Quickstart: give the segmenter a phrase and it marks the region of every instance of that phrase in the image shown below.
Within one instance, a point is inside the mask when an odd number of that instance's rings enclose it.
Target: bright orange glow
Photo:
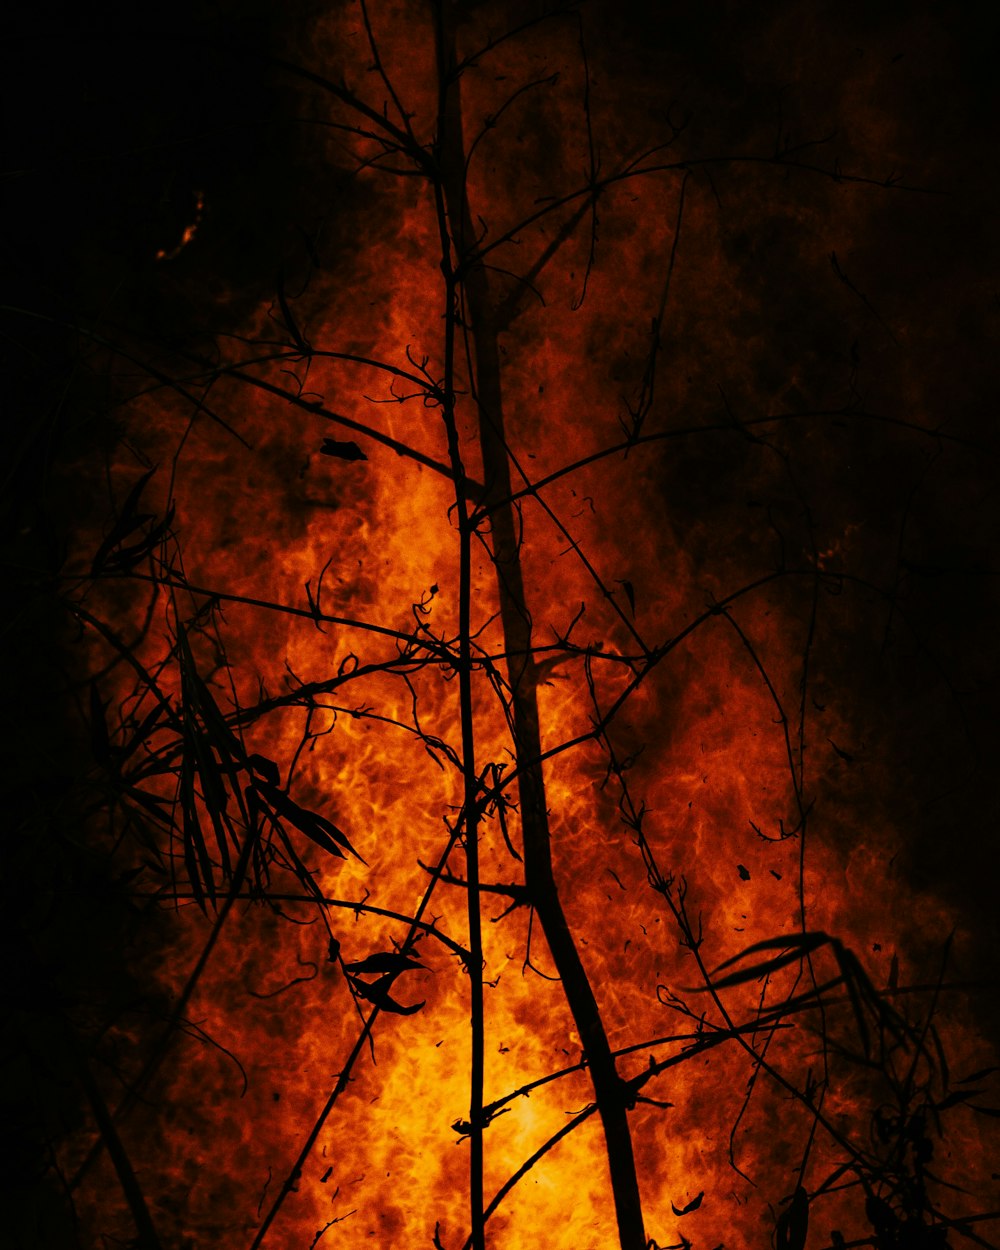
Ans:
[[[93,1046],[95,1076],[130,1164],[162,1246],[233,1250],[470,1245],[470,1087],[476,1060],[468,874],[479,871],[484,1028],[482,1200],[491,1250],[600,1250],[620,1244],[595,1077],[524,862],[531,833],[518,778],[541,774],[558,898],[622,1080],[650,1247],[881,1246],[872,1210],[939,1223],[990,1211],[997,1094],[965,1077],[992,1066],[989,1024],[951,983],[981,977],[981,935],[956,896],[915,867],[925,810],[945,788],[948,750],[948,690],[907,616],[900,555],[932,457],[968,454],[938,443],[931,395],[905,395],[906,419],[876,420],[837,319],[882,334],[849,285],[892,188],[849,183],[825,161],[790,189],[790,158],[717,161],[719,134],[682,129],[641,39],[627,35],[632,76],[617,65],[621,20],[604,4],[582,29],[569,14],[500,40],[521,19],[472,4],[445,23],[463,67],[441,113],[432,5],[332,5],[303,39],[301,60],[327,84],[291,79],[324,196],[323,231],[275,265],[260,299],[234,287],[214,306],[226,334],[150,349],[148,378],[126,374],[104,491],[135,526],[81,525],[64,574],[78,591],[74,666],[91,678],[110,744],[95,769],[113,799],[96,832],[133,910],[124,964],[144,995],[123,1004]],[[136,1197],[91,1108],[52,1145],[86,1244],[128,1244],[137,1231]],[[523,686],[538,713],[542,762],[519,756],[501,510],[512,510],[534,657]],[[496,468],[480,426],[488,369],[473,339],[477,273],[489,286],[513,502],[493,495]],[[207,184],[178,243],[155,259],[219,247],[220,210]],[[443,139],[458,91],[466,162],[458,171]],[[891,124],[872,105],[854,140],[892,146]],[[809,1194],[810,1240],[788,1231],[800,1185]],[[470,771],[476,784],[478,868],[467,841]],[[458,181],[478,238],[464,239],[453,196]],[[681,75],[662,31],[650,20],[664,66]],[[747,35],[747,55],[773,76],[768,52]],[[795,256],[795,297],[773,274]],[[904,372],[880,337],[886,376]],[[764,151],[748,129],[740,151]]]

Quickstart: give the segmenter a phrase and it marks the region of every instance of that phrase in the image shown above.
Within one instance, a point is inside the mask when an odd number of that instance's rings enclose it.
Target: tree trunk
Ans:
[[[496,571],[512,704],[511,713],[516,758],[527,896],[538,917],[583,1045],[604,1130],[621,1250],[644,1250],[646,1245],[639,1190],[626,1107],[627,1086],[619,1077],[595,997],[565,916],[554,877],[541,755],[536,666],[533,661],[531,620],[525,595],[504,425],[501,367],[494,303],[485,266],[476,263],[464,270],[465,316],[471,327],[475,356],[474,396],[477,403],[485,489],[482,507],[490,514],[493,562]],[[451,233],[460,267],[474,246],[475,235],[465,180],[465,153],[459,79],[451,74],[456,62],[449,1],[440,4],[440,65],[444,94],[438,148]]]

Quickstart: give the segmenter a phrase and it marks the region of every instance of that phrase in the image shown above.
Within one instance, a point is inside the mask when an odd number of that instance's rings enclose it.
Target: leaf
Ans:
[[[103,560],[103,571],[114,572],[128,572],[145,557],[151,555],[162,538],[169,533],[173,521],[175,509],[171,506],[162,520],[148,530],[138,542],[128,546],[121,546]],[[133,529],[138,528],[147,521],[155,519],[151,513],[139,518]]]
[[[379,952],[369,956],[362,960],[344,964],[346,968],[353,974],[390,973],[397,975],[405,970],[425,968],[424,965],[402,954],[394,952]]]
[[[369,458],[354,441],[340,441],[330,438],[325,438],[319,452],[324,455],[349,461],[365,461]]]
[[[152,519],[152,514],[138,514],[136,510],[142,492],[155,470],[149,470],[132,487],[123,503],[119,514],[111,530],[100,545],[91,565],[91,575],[95,575],[101,571],[107,558],[117,545],[147,521]]]
[[[722,963],[714,970],[711,988],[717,990],[738,985],[772,973],[804,956],[830,940],[826,934],[817,932],[766,939],[753,945]],[[752,954],[768,949],[780,949],[784,952],[773,959],[762,961],[718,980],[713,979],[715,974]],[[690,992],[706,992],[706,987],[695,987]]]
[[[984,1089],[967,1089],[969,1090],[955,1091],[933,1106],[937,1112],[962,1103],[975,1096],[985,1093]]]
[[[895,952],[892,957],[889,975],[887,984],[889,989],[894,991],[898,988],[899,968],[898,956]]]
[[[688,1214],[696,1210],[701,1206],[704,1195],[704,1191],[700,1191],[698,1195],[682,1208],[678,1208],[672,1201],[671,1204],[672,1210],[675,1216],[680,1217]]]
[[[841,946],[839,942],[834,942],[833,947],[853,1011],[866,1058],[871,1056],[871,1043],[870,1034],[865,1018],[861,991],[865,989],[867,980],[861,967],[855,956]]]
[[[277,765],[271,760],[259,754],[253,754],[248,757],[247,763],[253,771],[263,777],[270,786],[278,787],[280,783],[280,774]]]
[[[967,1084],[979,1081],[987,1077],[1000,1070],[997,1066],[991,1066],[977,1071],[957,1081],[958,1084]]]
[[[740,864],[737,867],[740,878],[744,881],[748,881],[751,879],[751,875],[748,869],[744,865]]]
[[[170,800],[164,797],[147,792],[135,786],[128,786],[126,793],[155,817],[162,820],[168,817],[168,810],[170,806]]]
[[[182,812],[182,839],[185,865],[195,901],[203,912],[207,912],[205,900],[207,896],[214,903],[215,891],[213,870],[199,822],[195,800],[193,769],[189,756],[182,761],[180,792],[180,800]]]
[[[213,827],[220,853],[224,879],[231,877],[231,862],[227,840],[228,824],[226,813],[228,798],[223,779],[223,772],[216,758],[211,737],[207,732],[202,731],[192,717],[186,715],[184,731],[185,762],[196,769],[201,781],[202,797]]]
[[[133,485],[122,505],[121,510],[110,532],[99,546],[91,564],[91,575],[96,576],[103,572],[127,572],[144,556],[151,554],[158,541],[168,533],[172,524],[175,509],[171,506],[162,520],[157,523],[137,542],[127,547],[122,545],[128,537],[148,523],[155,520],[155,513],[139,513],[137,509],[143,490],[156,470],[152,468]]]
[[[341,945],[337,938],[332,936],[329,938],[328,951],[328,960],[335,963],[339,957]]]
[[[801,948],[802,953],[809,952],[830,941],[829,935],[821,932],[807,932],[802,934],[781,935],[754,943],[738,954],[718,965],[716,971],[731,965],[751,954],[768,949],[783,949],[793,947]]]
[[[278,279],[277,290],[278,300],[284,322],[292,338],[295,345],[303,355],[309,355],[312,350],[311,346],[301,333],[290,309],[284,290],[284,280],[283,275]]]
[[[633,584],[628,580],[622,580],[616,579],[623,589],[629,604],[631,613],[634,618],[635,615],[635,596]]]
[[[186,714],[200,716],[211,742],[219,752],[220,756],[225,753],[240,761],[243,757],[243,747],[217,704],[213,694],[198,672],[186,630],[178,630],[178,655],[181,671],[183,700]]]
[[[796,1189],[788,1208],[781,1213],[777,1222],[775,1243],[778,1250],[804,1250],[808,1230],[809,1200],[806,1192],[801,1186]]]
[[[388,990],[397,974],[389,973],[370,985],[356,977],[351,977],[351,984],[358,994],[374,1004],[380,1009],[393,1014],[410,1015],[414,1014],[425,1005],[425,1000],[409,1006],[401,1004],[390,996]]]
[[[123,761],[129,757],[135,750],[144,745],[156,727],[157,723],[164,714],[169,712],[159,701],[144,718],[135,730],[127,744],[120,748],[120,756]]]
[[[256,783],[254,788],[276,813],[286,819],[321,848],[334,856],[345,858],[342,847],[364,863],[364,859],[357,853],[344,833],[325,817],[301,807],[288,796],[273,785],[261,781]]]
[[[832,739],[828,738],[827,740],[833,748],[837,756],[849,764],[855,762],[855,757],[838,746]]]

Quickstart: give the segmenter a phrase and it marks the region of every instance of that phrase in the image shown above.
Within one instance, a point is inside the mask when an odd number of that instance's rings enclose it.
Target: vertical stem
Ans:
[[[454,344],[454,316],[449,311],[447,332],[445,421],[457,488],[460,546],[459,674],[464,786],[464,810],[468,913],[471,1035],[470,1098],[470,1188],[472,1243],[474,1250],[485,1250],[485,1236],[483,1213],[483,1094],[485,1059],[485,1032],[482,970],[483,956],[480,908],[480,885],[478,843],[479,790],[476,766],[472,696],[471,615],[471,534],[465,491],[465,479],[459,452],[454,413],[453,360]],[[449,308],[453,310],[454,284],[448,279]]]
[[[439,176],[435,182],[436,205],[441,247],[441,267],[445,277],[445,354],[442,410],[447,436],[449,459],[455,483],[460,552],[459,623],[459,682],[464,792],[464,810],[469,948],[471,1048],[470,1077],[470,1239],[472,1250],[485,1250],[485,1220],[483,1210],[483,1112],[485,1064],[485,1029],[482,968],[483,964],[478,837],[479,817],[479,785],[476,764],[472,688],[471,560],[472,530],[469,513],[467,481],[460,450],[455,413],[455,335],[457,324],[458,283],[452,259],[452,237],[449,227],[446,191]],[[439,145],[448,128],[446,117],[453,91],[449,90],[448,65],[443,42],[444,22],[437,20],[437,41],[439,96]]]
[[[464,785],[464,810],[469,946],[471,1041],[470,1092],[470,1185],[472,1250],[485,1250],[485,1236],[483,1212],[483,1097],[485,1058],[485,1033],[482,971],[483,955],[480,909],[480,885],[478,845],[479,789],[476,765],[472,695],[471,616],[471,536],[464,473],[459,451],[454,411],[454,282],[449,274],[444,416],[448,435],[449,453],[455,474],[460,545],[459,676]]]
[[[439,72],[444,97],[439,114],[438,152],[451,234],[456,246],[458,271],[475,350],[475,390],[486,495],[482,503],[492,520],[493,561],[497,578],[511,699],[527,892],[540,922],[583,1045],[604,1130],[621,1250],[644,1250],[646,1243],[626,1102],[627,1088],[618,1074],[594,994],[563,911],[554,876],[541,755],[536,672],[533,658],[531,621],[524,588],[516,514],[510,499],[512,492],[504,424],[499,345],[487,273],[483,265],[466,261],[475,236],[465,180],[465,154],[460,92],[450,14],[450,0],[440,0],[435,6],[438,20]],[[470,869],[469,888],[471,909],[475,890]]]

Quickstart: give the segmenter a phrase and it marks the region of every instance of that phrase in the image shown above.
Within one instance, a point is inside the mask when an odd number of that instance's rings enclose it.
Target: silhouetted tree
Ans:
[[[988,810],[994,441],[980,413],[979,343],[991,306],[970,268],[987,179],[962,187],[950,164],[976,151],[978,76],[946,107],[921,96],[926,75],[958,76],[977,53],[958,13],[824,14],[816,7],[681,15],[661,6],[433,3],[393,8],[337,3],[323,10],[104,14],[47,38],[37,16],[18,31],[18,90],[51,106],[27,113],[12,168],[8,379],[20,407],[6,507],[12,706],[22,719],[7,759],[11,825],[4,858],[4,917],[15,959],[3,1087],[23,1160],[13,1244],[317,1245],[326,1234],[472,1248],[518,1244],[520,1183],[570,1151],[556,1202],[539,1200],[545,1244],[709,1246],[761,1226],[776,1247],[989,1245],[988,1148],[994,1122],[985,915],[989,839],[955,837]]]

